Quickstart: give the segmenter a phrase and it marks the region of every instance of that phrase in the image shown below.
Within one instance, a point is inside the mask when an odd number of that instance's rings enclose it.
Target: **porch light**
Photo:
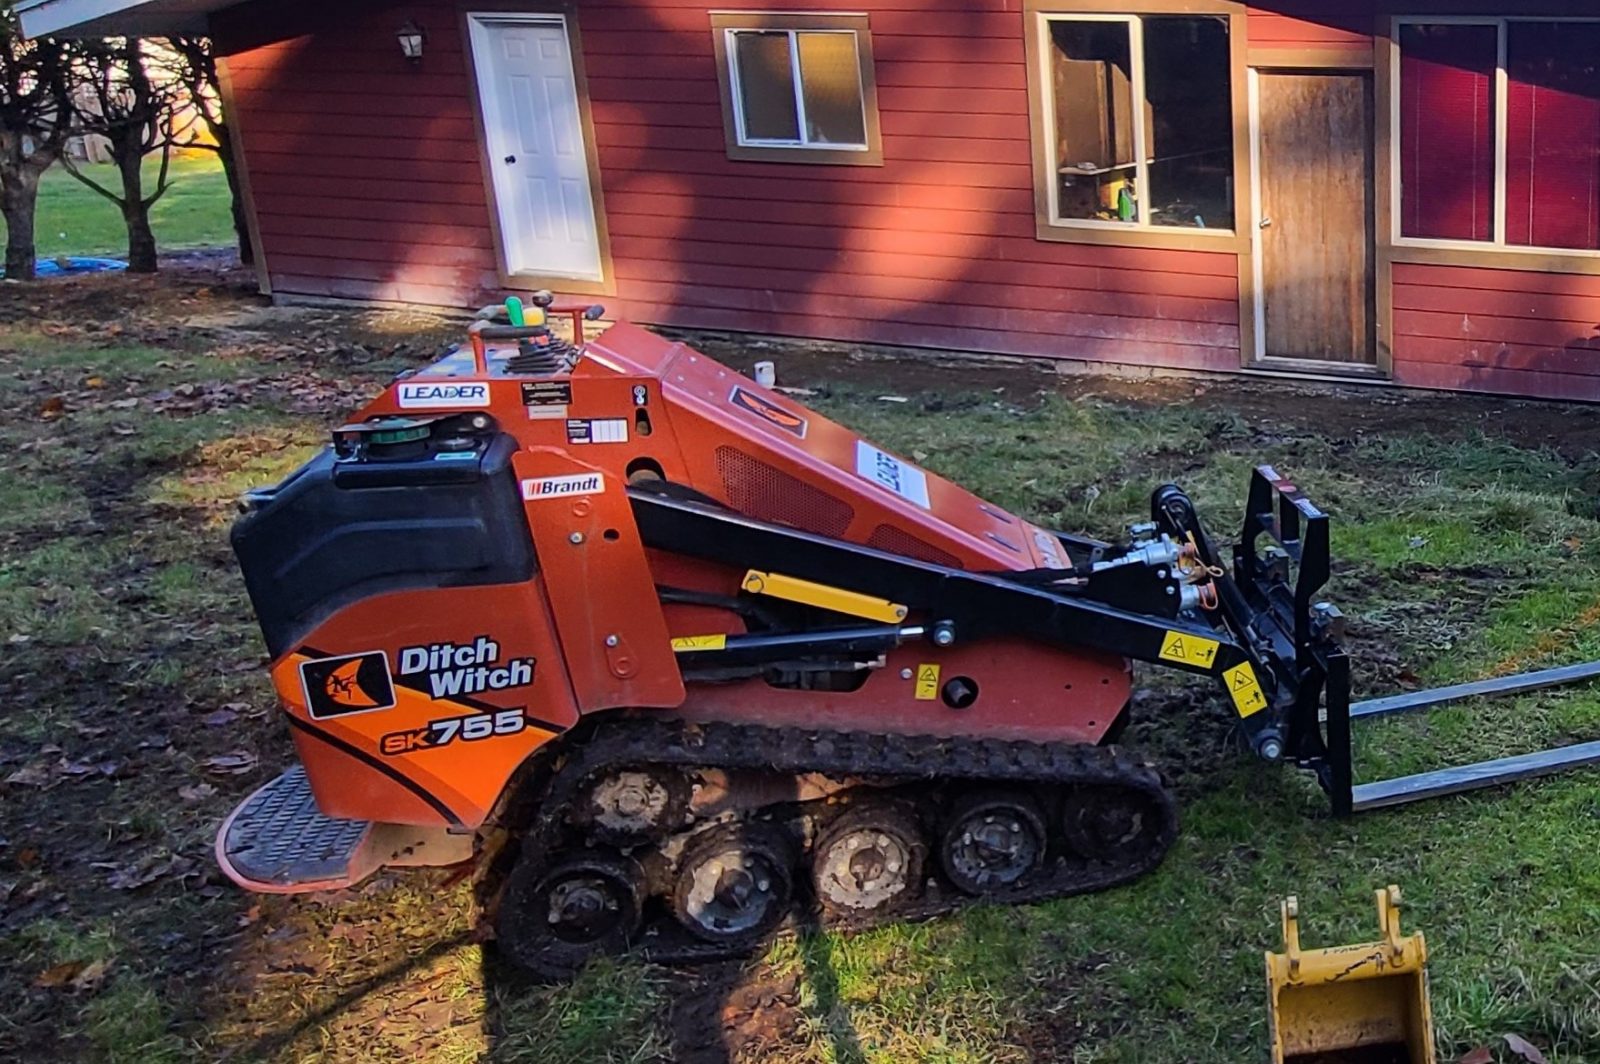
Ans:
[[[403,55],[409,62],[418,63],[422,59],[426,37],[425,32],[412,21],[408,19],[396,32],[396,36]]]

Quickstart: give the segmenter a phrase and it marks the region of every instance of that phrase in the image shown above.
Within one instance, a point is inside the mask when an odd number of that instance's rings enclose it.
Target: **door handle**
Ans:
[[[503,157],[506,164],[515,164],[516,160],[516,156],[514,154]]]
[[[1271,227],[1274,221],[1269,217],[1264,217],[1258,224],[1258,228],[1265,229]]]

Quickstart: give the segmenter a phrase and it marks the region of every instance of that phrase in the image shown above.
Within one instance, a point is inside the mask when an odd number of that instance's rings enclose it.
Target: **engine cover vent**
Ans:
[[[899,528],[881,523],[875,528],[866,542],[866,546],[887,552],[950,568],[964,569],[962,562],[953,555]]]
[[[854,516],[853,508],[847,503],[733,447],[724,445],[715,450],[715,460],[718,472],[723,481],[729,504],[739,512],[756,519],[786,525],[833,538],[842,538]]]

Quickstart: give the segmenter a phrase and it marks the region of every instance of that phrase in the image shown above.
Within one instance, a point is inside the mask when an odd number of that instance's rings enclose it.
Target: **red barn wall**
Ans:
[[[1015,0],[867,0],[847,8],[870,13],[885,163],[878,168],[732,162],[726,158],[707,4],[695,0],[582,0],[578,12],[616,289],[604,302],[612,314],[650,323],[1194,369],[1233,370],[1241,367],[1238,260],[1232,252],[1149,250],[1039,241],[1035,238],[1022,15]],[[437,0],[319,5],[297,2],[245,5],[217,17],[214,32],[227,61],[272,290],[277,294],[474,306],[501,296],[475,125],[460,13],[501,5]],[[1394,267],[1393,376],[1403,384],[1600,399],[1600,354],[1588,348],[1600,318],[1600,278],[1397,263]],[[1369,48],[1377,16],[1376,0],[1276,0],[1248,16],[1250,54]],[[413,69],[399,57],[394,29],[409,16],[428,31],[426,58]],[[787,0],[756,10],[842,10],[836,0]]]
[[[1021,14],[1002,0],[877,0],[851,9],[870,11],[885,165],[871,168],[747,163],[727,160],[706,4],[655,0],[648,4],[585,2],[578,13],[618,293],[602,300],[611,312],[643,322],[1205,369],[1239,367],[1237,260],[1232,253],[1180,252],[1039,242],[1035,239]],[[499,293],[458,8],[441,2],[370,10],[329,22],[315,33],[250,48],[248,33],[262,31],[248,15],[217,28],[228,60],[272,289],[277,294],[478,305]],[[429,30],[422,69],[408,69],[394,44],[394,27],[408,15]],[[837,10],[836,0],[785,0],[783,10]]]

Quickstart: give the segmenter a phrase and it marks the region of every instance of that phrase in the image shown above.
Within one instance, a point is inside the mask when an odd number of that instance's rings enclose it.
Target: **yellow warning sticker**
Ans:
[[[922,701],[932,701],[938,697],[941,666],[937,664],[922,664],[917,667],[916,674],[915,699]]]
[[[674,653],[702,651],[723,650],[726,645],[727,636],[721,633],[673,638],[670,643]]]
[[[1163,660],[1203,667],[1210,667],[1220,646],[1219,641],[1201,636],[1169,630],[1166,634],[1159,656]]]
[[[1249,662],[1244,662],[1226,671],[1222,676],[1241,718],[1247,718],[1266,708],[1267,704],[1263,691]]]

